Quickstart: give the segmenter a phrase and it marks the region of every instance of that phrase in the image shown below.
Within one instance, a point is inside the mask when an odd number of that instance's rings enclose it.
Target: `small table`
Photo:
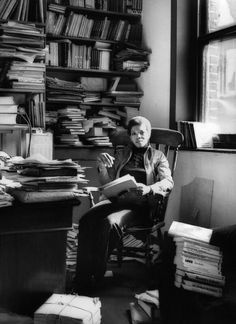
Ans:
[[[35,310],[54,292],[63,293],[65,288],[66,256],[66,246],[67,230],[71,229],[72,221],[73,207],[80,204],[80,201],[75,199],[66,201],[38,203],[30,203],[24,204],[17,202],[12,206],[0,208],[0,307],[3,307],[10,311],[21,314],[32,316]]]

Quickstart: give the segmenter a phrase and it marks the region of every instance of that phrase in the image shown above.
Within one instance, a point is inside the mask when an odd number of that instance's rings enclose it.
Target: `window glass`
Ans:
[[[203,111],[202,119],[206,122],[213,123],[218,126],[218,133],[236,133],[236,38],[232,39],[228,39],[219,41],[212,41],[205,47],[203,55],[203,95],[202,97]]]
[[[236,0],[208,0],[208,32],[212,32],[222,28],[228,27],[232,25],[235,25],[236,21]]]

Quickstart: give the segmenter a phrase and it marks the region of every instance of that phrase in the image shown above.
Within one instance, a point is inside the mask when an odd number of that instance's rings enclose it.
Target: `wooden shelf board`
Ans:
[[[136,20],[140,20],[141,19],[141,15],[140,14],[122,13],[124,12],[108,11],[103,10],[88,8],[71,6],[67,6],[68,9],[72,11],[77,11],[87,13],[89,13],[102,16],[113,16],[118,18],[120,17],[124,19]]]
[[[98,38],[93,38],[79,37],[69,36],[59,35],[47,34],[47,38],[48,40],[53,39],[67,39],[74,40],[82,42],[87,42],[91,43],[97,42],[108,43],[115,44],[120,43],[119,41],[109,40]]]
[[[18,130],[27,130],[28,128],[28,126],[23,124],[18,124],[10,125],[4,124],[0,124],[0,132],[3,131],[7,131],[11,130],[9,131],[13,130],[11,131]]]
[[[49,72],[64,72],[71,73],[75,72],[76,73],[80,73],[84,75],[86,74],[89,75],[100,75],[109,77],[110,75],[111,77],[118,76],[125,76],[130,77],[137,78],[140,76],[140,72],[132,71],[116,71],[106,70],[86,69],[79,69],[64,67],[47,66],[46,69]]]
[[[45,90],[26,89],[20,89],[4,88],[0,88],[0,92],[9,93],[43,93],[47,90],[43,89]]]

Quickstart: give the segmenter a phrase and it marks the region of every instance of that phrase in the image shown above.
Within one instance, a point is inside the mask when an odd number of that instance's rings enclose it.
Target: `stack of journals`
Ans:
[[[142,49],[137,49],[129,48],[127,47],[116,54],[114,61],[116,70],[121,71],[128,70],[133,71],[137,71],[139,72],[144,71],[148,68],[149,64],[148,60],[148,56],[150,53],[149,51]]]
[[[84,169],[75,162],[68,160],[61,161],[55,160],[49,160],[40,156],[33,156],[14,163],[14,164],[20,175],[17,180],[21,183],[21,187],[12,191],[13,196],[21,201],[26,202],[55,201],[76,198],[82,191],[82,189],[79,190],[79,185],[83,185],[87,183],[84,174]]]
[[[27,53],[27,48],[25,49],[22,47],[28,47],[28,46],[40,49],[44,49],[44,35],[41,28],[37,27],[33,24],[28,24],[30,25],[23,24],[16,22],[9,21],[5,23],[1,23],[1,33],[0,38],[2,43],[7,45],[11,45],[14,47],[21,46],[17,50],[13,56],[21,58],[23,57],[18,55],[23,55],[26,50]],[[9,46],[9,50],[12,48]],[[31,54],[35,54],[32,51]],[[36,55],[31,55],[34,57]],[[31,51],[29,50],[28,54]]]
[[[135,107],[139,108],[140,104],[140,99],[143,95],[143,92],[141,91],[130,91],[124,90],[122,91],[116,90],[108,92],[106,94],[107,97],[111,97],[113,98],[112,103],[113,101],[113,104],[121,106],[121,105],[126,106]]]
[[[17,111],[17,107],[19,107],[15,104],[13,96],[1,96],[0,99],[0,123],[1,125],[6,124],[11,125],[16,124]]]
[[[210,238],[213,230],[178,222],[173,222],[169,230],[169,235],[172,235],[176,246],[176,250],[174,259],[174,263],[176,267],[175,276],[175,281],[174,283],[176,287],[191,291],[197,292],[218,297],[222,297],[223,289],[225,282],[225,277],[222,273],[222,265],[223,257],[222,252],[219,247],[209,244]]]
[[[56,103],[57,102],[73,103],[77,104],[83,101],[84,95],[84,89],[80,82],[68,81],[56,78],[48,77],[46,78],[47,88],[47,101],[50,102]]]
[[[68,323],[89,324],[101,324],[101,303],[98,297],[91,297],[66,294],[53,294],[47,299],[45,303],[36,310],[34,314],[34,324],[41,324],[45,323],[50,324],[64,324]]]
[[[159,298],[159,291],[157,290],[148,290],[144,292],[139,294],[135,294],[136,301],[131,303],[130,304],[130,311],[131,319],[133,324],[139,324],[158,323],[158,320],[160,320]]]
[[[44,90],[45,88],[44,76],[45,70],[45,64],[43,63],[38,63],[32,62],[34,63],[25,62],[13,61],[6,75],[7,78],[12,88],[20,89],[25,88],[26,90],[29,86],[32,89],[40,90]]]

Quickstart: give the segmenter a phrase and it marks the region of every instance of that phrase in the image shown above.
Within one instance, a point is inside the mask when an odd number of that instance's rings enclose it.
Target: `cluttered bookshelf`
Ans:
[[[0,36],[1,40],[0,51],[0,98],[8,97],[13,99],[12,105],[17,106],[17,117],[13,122],[12,115],[10,124],[18,124],[28,125],[29,133],[40,128],[44,132],[51,132],[53,136],[54,146],[74,147],[113,146],[109,136],[118,128],[125,128],[129,119],[138,114],[143,94],[136,80],[149,67],[149,60],[150,50],[142,48],[142,1],[108,0],[99,1],[43,0],[12,1],[4,0],[0,6]]]
[[[46,63],[47,76],[46,81],[46,127],[54,132],[54,143],[56,147],[65,146],[75,147],[84,146],[102,146],[111,147],[110,134],[119,127],[124,128],[129,118],[138,113],[143,93],[139,88],[136,81],[140,74],[148,68],[149,62],[148,58],[150,51],[142,48],[142,25],[141,21],[142,1],[74,1],[48,1],[47,8],[47,19],[46,28],[48,52]]]
[[[45,32],[45,5],[43,0],[34,1],[30,0],[10,1],[1,1],[0,10],[0,36],[1,40],[0,51],[0,91],[1,115],[5,117],[0,119],[0,123],[2,127],[8,125],[8,128],[13,130],[20,128],[18,124],[40,127],[45,127],[45,41],[46,37]]]

